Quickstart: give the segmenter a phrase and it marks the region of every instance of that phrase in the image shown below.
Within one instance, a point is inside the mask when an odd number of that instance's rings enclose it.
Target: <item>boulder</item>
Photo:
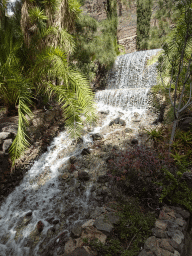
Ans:
[[[113,226],[108,220],[106,220],[104,216],[101,216],[95,220],[94,225],[97,229],[103,232],[104,234],[109,235],[114,227]]]
[[[113,120],[109,123],[109,126],[112,126],[114,124],[118,124],[122,126],[126,126],[126,122],[123,120],[119,118],[121,117],[119,117]]]
[[[87,172],[83,171],[79,171],[78,174],[78,176],[79,180],[86,181],[88,181],[90,178],[89,174]]]

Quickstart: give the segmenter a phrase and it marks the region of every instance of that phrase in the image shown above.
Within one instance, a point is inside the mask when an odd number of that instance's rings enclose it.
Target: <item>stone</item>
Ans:
[[[188,219],[190,217],[190,213],[186,210],[183,210],[179,211],[179,215],[180,213],[181,215],[184,219]]]
[[[127,133],[132,133],[134,131],[130,128],[125,128],[124,132]]]
[[[44,225],[42,221],[38,221],[37,226],[36,226],[38,231],[41,232],[42,232],[42,231],[44,227]]]
[[[181,218],[177,218],[175,222],[180,226],[182,227],[187,223]]]
[[[139,254],[138,256],[154,256],[154,254],[150,251],[142,250]]]
[[[97,229],[101,231],[105,234],[109,235],[111,232],[113,228],[113,225],[111,223],[107,223],[107,222],[102,215],[101,217],[97,218],[94,223],[94,225]]]
[[[166,234],[167,233],[162,230],[163,229],[154,228],[152,230],[153,235],[157,237],[158,238],[166,238],[169,236]]]
[[[138,144],[138,140],[134,138],[134,139],[131,140],[131,144],[134,145]]]
[[[172,247],[177,251],[181,252],[181,245],[180,245],[175,241],[171,239],[170,238],[169,242]]]
[[[175,251],[173,247],[170,245],[169,240],[170,239],[161,239],[159,243],[159,247],[161,247],[161,248],[169,251],[173,253]]]
[[[91,153],[90,149],[88,148],[84,148],[81,153],[83,155],[87,155]]]
[[[11,140],[13,139],[8,139],[4,140],[3,144],[2,149],[4,153],[8,153],[9,152],[9,148],[11,147],[13,141]]]
[[[93,226],[95,220],[94,219],[90,219],[82,225],[82,227],[83,229],[87,227]]]
[[[105,211],[104,207],[99,207],[97,206],[95,210],[94,210],[90,216],[93,220],[94,219],[98,217],[103,213],[105,212]]]
[[[96,133],[91,135],[94,141],[96,140],[100,140],[104,138],[103,135],[99,134],[100,133]]]
[[[53,224],[54,217],[49,218],[45,219],[49,224]]]
[[[27,212],[25,216],[28,217],[32,216],[32,211],[29,211],[28,214]]]
[[[180,256],[180,253],[178,251],[174,251],[174,256]]]
[[[2,128],[2,132],[6,132],[11,133],[12,136],[16,136],[18,128],[18,125],[9,125],[11,126],[7,126]]]
[[[90,178],[89,174],[87,172],[83,171],[79,171],[78,174],[78,176],[79,180],[86,181],[88,181]]]
[[[56,225],[57,224],[60,222],[58,219],[56,219],[52,221],[52,224]]]
[[[77,160],[78,159],[74,156],[71,156],[69,160],[71,164],[74,164]]]
[[[182,240],[184,239],[184,235],[180,230],[176,230],[172,238],[177,244],[181,244]]]
[[[118,223],[120,219],[118,215],[117,216],[114,212],[110,212],[108,213],[107,213],[104,215],[107,220],[112,224],[117,224]]]
[[[82,227],[77,225],[78,226],[74,226],[71,231],[71,235],[73,238],[77,238],[81,236],[82,232]]]
[[[155,225],[155,227],[163,230],[166,230],[167,226],[167,223],[164,222],[160,220],[156,220]]]
[[[126,122],[123,120],[119,118],[121,117],[119,117],[113,120],[109,123],[109,126],[112,126],[114,124],[118,124],[122,126],[126,126]]]
[[[155,236],[153,236],[149,237],[145,242],[144,247],[145,250],[151,250],[155,255],[160,256],[161,256],[161,250],[158,246],[157,244],[157,240]]]
[[[92,254],[88,253],[86,249],[84,248],[79,248],[81,247],[77,248],[73,251],[71,253],[65,254],[63,255],[66,256],[92,256]]]
[[[159,219],[162,220],[171,220],[174,218],[169,214],[167,213],[162,210],[161,210],[159,215]]]
[[[179,124],[180,129],[184,130],[182,131],[187,131],[191,128],[192,124],[192,117],[188,117],[183,120],[185,121],[180,121]]]
[[[98,230],[93,226],[88,226],[90,227],[85,227],[83,230],[80,238],[75,239],[76,242],[76,246],[79,247],[80,247],[84,244],[83,239],[88,239],[88,241],[95,239],[99,239],[97,240],[99,241],[103,244],[105,244],[107,237],[107,235],[106,235],[102,232]]]
[[[109,110],[107,111],[100,111],[100,113],[104,115],[108,115],[109,114]]]
[[[76,247],[75,243],[71,237],[69,239],[65,244],[65,248],[63,249],[65,249],[65,253],[68,254],[72,253],[75,249]]]
[[[9,132],[0,132],[0,144],[2,144],[4,140],[11,138],[11,133]]]

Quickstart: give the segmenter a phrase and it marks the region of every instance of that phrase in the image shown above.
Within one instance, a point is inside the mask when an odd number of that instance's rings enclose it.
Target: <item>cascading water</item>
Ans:
[[[96,201],[90,199],[91,189],[93,181],[87,182],[85,186],[78,182],[77,178],[73,177],[69,182],[61,182],[60,179],[65,173],[70,156],[81,157],[81,152],[84,146],[92,144],[91,135],[96,132],[103,133],[105,137],[110,133],[105,131],[109,124],[110,120],[120,116],[128,125],[136,113],[144,117],[148,102],[148,92],[151,87],[156,81],[156,63],[146,68],[146,60],[151,56],[156,54],[159,50],[148,50],[150,51],[137,52],[130,54],[119,56],[116,61],[110,77],[107,89],[96,93],[95,98],[98,107],[98,111],[109,111],[106,120],[99,126],[94,128],[92,132],[83,137],[84,144],[77,146],[69,137],[66,131],[62,132],[52,143],[48,149],[33,166],[28,172],[19,186],[9,195],[7,199],[2,205],[0,209],[0,256],[16,256],[41,255],[42,250],[48,245],[61,242],[61,238],[57,238],[59,233],[65,234],[65,239],[69,236],[72,226],[77,223],[83,223],[89,216],[89,212],[97,205]],[[44,226],[43,231],[39,234],[36,227],[39,220]],[[54,227],[55,230],[50,237],[50,229],[59,221],[59,226]],[[52,255],[62,255],[56,249]]]

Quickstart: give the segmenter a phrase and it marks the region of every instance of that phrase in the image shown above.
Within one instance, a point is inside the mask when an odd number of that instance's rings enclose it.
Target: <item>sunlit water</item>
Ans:
[[[72,226],[77,223],[82,223],[87,219],[88,213],[97,203],[90,200],[91,188],[93,184],[90,182],[86,182],[86,188],[83,192],[78,184],[77,179],[73,179],[71,184],[63,182],[61,183],[58,177],[62,174],[71,156],[80,156],[83,147],[92,143],[91,133],[101,132],[108,126],[110,121],[115,118],[120,116],[128,124],[136,113],[144,118],[146,110],[148,106],[148,95],[149,89],[156,83],[156,64],[146,68],[146,60],[151,56],[157,53],[160,50],[152,50],[148,51],[132,53],[118,57],[111,74],[107,89],[96,93],[95,98],[97,105],[97,111],[109,111],[101,126],[94,128],[90,134],[83,136],[84,145],[77,146],[69,137],[66,131],[62,132],[53,141],[46,151],[32,167],[27,173],[19,186],[11,193],[3,204],[0,209],[0,256],[12,256],[42,255],[39,251],[46,243],[47,232],[53,225],[46,221],[49,218],[59,219],[62,230],[69,236]],[[34,233],[38,220],[43,222],[44,228],[40,236]],[[25,217],[28,212],[31,212],[33,216]],[[56,238],[61,230],[55,233]],[[56,251],[54,255],[58,255]]]

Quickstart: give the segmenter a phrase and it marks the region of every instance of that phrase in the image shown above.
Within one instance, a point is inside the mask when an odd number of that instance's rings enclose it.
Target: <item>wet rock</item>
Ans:
[[[56,225],[57,224],[60,222],[58,219],[56,219],[52,221],[52,224]]]
[[[100,113],[104,115],[108,115],[109,114],[109,110],[107,111],[100,111]]]
[[[90,149],[88,148],[84,148],[81,153],[83,155],[87,155],[91,153]]]
[[[32,216],[32,211],[29,211],[28,214],[27,212],[25,216],[28,217]]]
[[[78,159],[74,156],[71,156],[69,160],[71,164],[74,164],[77,160]]]
[[[83,171],[79,171],[78,174],[78,176],[79,180],[86,181],[88,181],[90,178],[89,174],[87,172]]]
[[[133,145],[137,145],[138,144],[138,140],[134,138],[134,139],[131,140],[131,144]]]
[[[71,253],[75,250],[76,246],[75,243],[71,237],[69,239],[65,244],[65,253],[66,255],[70,255],[70,253]]]
[[[47,218],[46,220],[49,224],[53,224],[52,223],[54,219],[54,217],[50,217],[52,218]]]
[[[37,226],[36,226],[38,231],[41,232],[42,232],[42,231],[44,227],[44,225],[42,221],[38,221]]]
[[[72,238],[77,238],[81,236],[82,232],[82,227],[78,225],[76,227],[75,225],[72,229],[71,234]]]
[[[4,140],[3,144],[2,149],[4,153],[8,153],[9,151],[10,146],[11,148],[12,143],[12,139],[7,139],[5,140]]]
[[[126,124],[127,123],[123,120],[119,118],[121,117],[119,117],[113,120],[109,123],[109,126],[112,126],[114,124],[118,124],[122,126],[125,126]]]
[[[99,134],[100,133],[96,133],[91,135],[94,141],[97,140],[99,140],[103,139],[103,135]]]

